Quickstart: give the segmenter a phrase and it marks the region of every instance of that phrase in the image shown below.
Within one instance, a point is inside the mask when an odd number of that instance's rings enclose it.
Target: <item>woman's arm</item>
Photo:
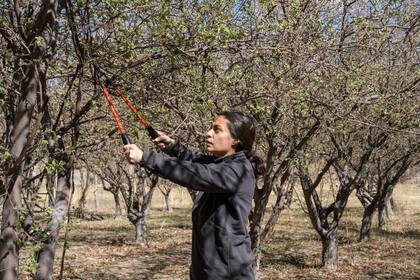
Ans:
[[[166,153],[171,157],[175,157],[180,160],[191,161],[198,158],[203,156],[204,155],[201,151],[191,149],[187,147],[178,140],[176,140],[176,141],[170,150],[164,151]]]
[[[211,193],[232,193],[236,192],[238,187],[241,183],[241,180],[246,180],[246,174],[245,166],[241,165],[228,164],[224,163],[215,163],[205,164],[189,161],[181,160],[174,157],[169,157],[149,150],[145,150],[143,155],[142,166],[147,168],[157,175],[170,180],[178,184],[191,189]]]
[[[202,156],[203,156],[203,153],[188,148],[184,145],[178,140],[173,139],[164,133],[159,131],[160,132],[158,132],[160,136],[153,140],[152,141],[157,147],[169,155],[173,157],[175,157],[181,160],[193,160]]]

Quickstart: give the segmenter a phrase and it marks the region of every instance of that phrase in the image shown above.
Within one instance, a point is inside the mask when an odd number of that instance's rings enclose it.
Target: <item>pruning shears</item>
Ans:
[[[145,127],[147,131],[149,136],[152,140],[160,136],[159,135],[158,132],[151,126],[150,122],[145,119],[140,112],[136,109],[125,95],[121,91],[119,87],[115,87],[111,93],[108,89],[112,83],[110,79],[106,79],[102,84],[102,91],[104,94],[117,124],[119,132],[122,138],[124,145],[131,144],[133,143],[127,134],[116,109],[111,99],[111,95],[118,96],[123,99],[130,109],[136,116],[141,124]]]

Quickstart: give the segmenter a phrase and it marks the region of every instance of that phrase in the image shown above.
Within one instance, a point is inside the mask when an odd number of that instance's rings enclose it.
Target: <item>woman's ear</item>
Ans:
[[[232,145],[232,146],[236,151],[236,149],[240,143],[240,141],[236,139],[234,139]]]

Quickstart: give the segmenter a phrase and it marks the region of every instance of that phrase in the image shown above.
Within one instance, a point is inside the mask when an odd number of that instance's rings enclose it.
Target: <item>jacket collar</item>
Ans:
[[[242,151],[240,151],[229,155],[217,158],[216,157],[214,161],[215,163],[219,162],[230,161],[238,159],[246,159],[245,153]]]

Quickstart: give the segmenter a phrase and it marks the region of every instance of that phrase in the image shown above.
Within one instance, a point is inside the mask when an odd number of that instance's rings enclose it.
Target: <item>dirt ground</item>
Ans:
[[[292,208],[282,214],[269,244],[265,246],[262,259],[260,279],[420,279],[420,186],[406,185],[398,188],[395,196],[397,207],[396,217],[390,221],[387,232],[381,233],[376,230],[376,221],[373,225],[372,241],[358,244],[357,239],[362,210],[356,200],[352,199],[340,225],[339,238],[339,268],[334,271],[328,271],[320,267],[321,261],[321,243],[307,216],[299,206],[298,200],[302,197],[297,196]],[[68,235],[68,246],[65,257],[63,279],[155,279],[159,280],[170,279],[187,279],[190,260],[191,217],[189,204],[174,209],[173,214],[163,210],[159,201],[156,201],[150,214],[149,225],[149,246],[143,249],[134,243],[135,233],[134,227],[124,218],[117,220],[113,219],[112,213],[104,212],[105,219],[101,221],[86,221],[71,219]],[[64,229],[56,255],[56,263],[54,269],[54,279],[58,279],[62,257]],[[21,255],[21,279],[31,279],[24,264],[24,259],[28,252],[26,248]]]

